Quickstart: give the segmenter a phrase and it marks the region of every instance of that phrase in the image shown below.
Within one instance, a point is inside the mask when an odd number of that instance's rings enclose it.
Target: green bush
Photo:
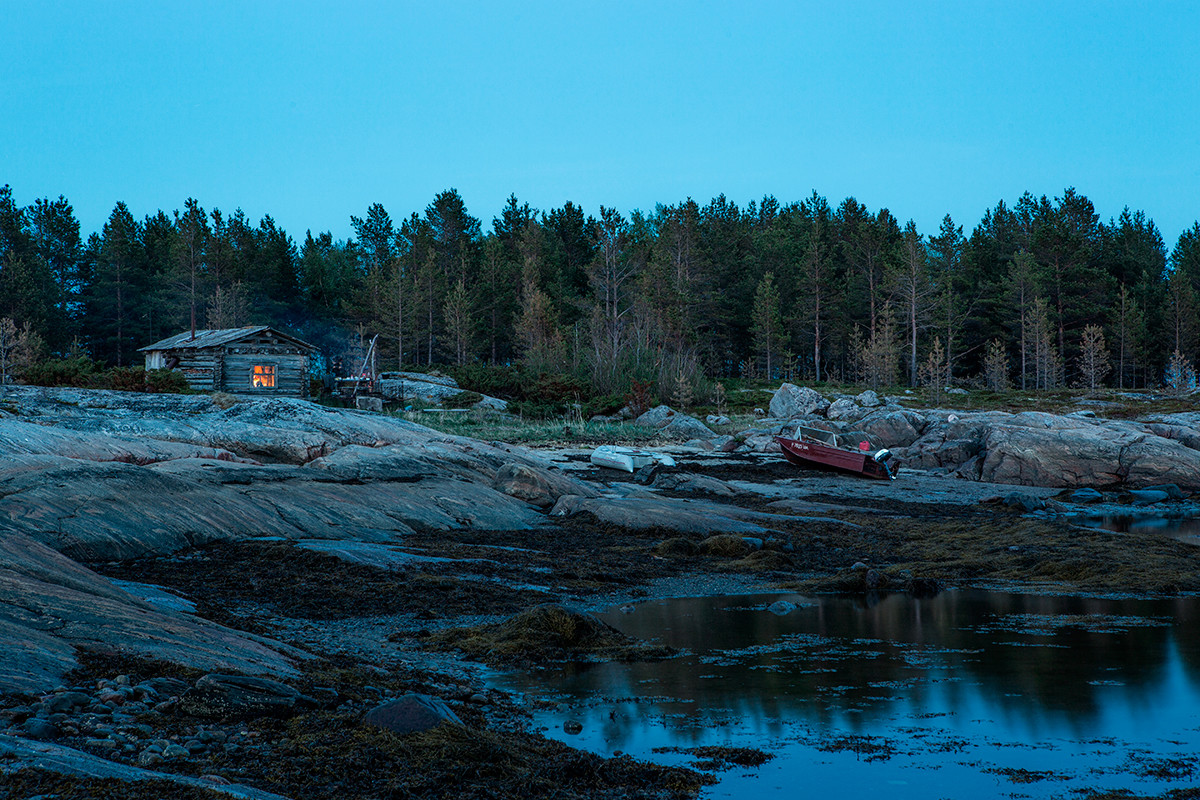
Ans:
[[[23,383],[36,386],[106,389],[122,391],[159,393],[183,393],[191,390],[182,372],[162,369],[147,371],[140,367],[118,367],[103,369],[95,362],[85,357],[48,360],[24,369]]]
[[[449,369],[453,377],[465,391],[497,397],[509,401],[509,411],[527,418],[546,418],[564,415],[573,404],[580,404],[585,417],[598,413],[610,413],[624,405],[624,399],[614,395],[597,395],[586,381],[569,375],[544,373],[535,375],[520,366],[471,364]],[[444,404],[450,407],[462,407],[451,401]]]
[[[461,388],[508,400],[521,399],[529,383],[530,377],[524,369],[518,366],[506,365],[471,364],[450,368],[448,370]]]
[[[596,415],[613,415],[628,403],[628,397],[618,394],[596,396],[586,400],[582,404],[581,413],[584,419],[588,419]]]
[[[88,387],[99,369],[99,364],[86,357],[80,357],[51,360],[27,366],[23,374],[23,382],[30,385],[62,387]]]
[[[102,384],[94,388],[106,388],[120,391],[141,392],[146,390],[146,372],[143,368],[135,367],[115,367],[94,377]]]
[[[457,409],[473,407],[483,399],[483,396],[477,392],[466,390],[443,400],[443,407]]]
[[[190,391],[190,386],[182,373],[174,370],[158,369],[144,372],[144,391],[152,393],[185,393]]]

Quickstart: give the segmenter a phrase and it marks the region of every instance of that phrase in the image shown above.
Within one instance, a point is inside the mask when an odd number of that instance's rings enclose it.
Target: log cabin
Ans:
[[[184,332],[139,349],[144,354],[146,370],[167,368],[181,371],[191,387],[199,391],[222,391],[240,395],[307,397],[309,388],[309,358],[316,348],[294,337],[264,325],[227,329],[210,329]]]

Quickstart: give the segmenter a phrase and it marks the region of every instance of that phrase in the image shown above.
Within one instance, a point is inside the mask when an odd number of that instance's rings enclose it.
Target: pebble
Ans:
[[[114,750],[118,748],[119,744],[117,741],[107,738],[88,738],[84,740],[84,745],[104,750]]]
[[[45,702],[45,708],[52,713],[59,712],[68,712],[78,706],[85,706],[92,702],[92,699],[85,693],[73,691],[64,691],[64,692],[56,694]]]
[[[577,735],[582,732],[583,726],[579,721],[571,719],[563,723],[563,731],[569,735]]]
[[[162,756],[168,759],[187,758],[190,754],[188,750],[177,744],[171,744],[162,751]]]
[[[859,561],[854,563],[851,569],[855,571],[866,570],[868,569],[868,565],[863,562]]]
[[[47,720],[34,717],[26,720],[21,726],[25,734],[29,738],[39,740],[49,740],[58,738],[60,734],[59,728],[55,725]]]
[[[161,754],[148,748],[139,755],[137,761],[139,766],[144,767],[150,767],[155,766],[161,763],[165,760]]]

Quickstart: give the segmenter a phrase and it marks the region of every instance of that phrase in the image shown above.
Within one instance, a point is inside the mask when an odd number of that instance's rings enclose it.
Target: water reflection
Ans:
[[[1154,515],[1121,515],[1103,515],[1083,517],[1079,520],[1084,526],[1100,528],[1120,533],[1139,534],[1152,534],[1174,539],[1196,545],[1200,545],[1200,519],[1193,517],[1166,517]]]
[[[963,771],[960,752],[982,748],[999,763],[1013,762],[1013,747],[1064,749],[1090,763],[1076,778],[1094,780],[1098,763],[1113,761],[1107,786],[1134,787],[1140,778],[1120,773],[1128,748],[1157,753],[1167,740],[1195,750],[1200,741],[1194,719],[1200,707],[1200,640],[1195,599],[1109,600],[976,592],[949,592],[927,601],[896,595],[871,603],[852,599],[791,596],[694,598],[645,603],[628,614],[613,612],[601,616],[626,633],[689,650],[688,656],[661,663],[593,665],[503,678],[508,687],[553,695],[561,704],[539,720],[554,730],[568,717],[584,722],[585,734],[568,740],[599,751],[649,754],[654,747],[736,742],[743,746],[770,742],[808,763],[820,741],[832,735],[876,736],[923,743],[908,756],[921,769]],[[780,598],[798,607],[782,617],[766,609]],[[957,779],[978,782],[980,769],[973,768]],[[1109,740],[1107,756],[1095,753],[1095,741]],[[1045,759],[1027,754],[1016,761],[1035,764]],[[1061,752],[1047,763],[1071,763]]]

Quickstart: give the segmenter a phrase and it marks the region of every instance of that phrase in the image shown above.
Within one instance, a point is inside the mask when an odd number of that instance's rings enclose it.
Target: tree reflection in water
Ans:
[[[562,704],[539,720],[553,729],[569,716],[584,722],[585,734],[565,740],[600,751],[648,755],[654,747],[730,743],[800,748],[790,757],[812,759],[822,737],[881,736],[911,741],[913,766],[943,770],[962,770],[964,746],[1004,768],[972,769],[994,787],[1012,760],[1002,750],[1055,749],[1054,758],[1021,757],[1022,770],[1073,764],[1077,780],[1108,774],[1104,786],[1139,787],[1133,771],[1117,766],[1133,752],[1152,752],[1178,745],[1194,753],[1200,740],[1193,720],[1200,709],[1200,606],[1194,598],[1151,600],[1081,598],[967,591],[921,600],[899,595],[872,599],[787,596],[692,598],[644,603],[628,614],[604,613],[606,621],[632,635],[687,649],[689,654],[667,662],[585,665],[503,678],[505,686],[559,696]],[[798,606],[784,616],[769,612],[767,605],[781,598]],[[1107,738],[1111,752],[1087,754],[1087,747]]]

